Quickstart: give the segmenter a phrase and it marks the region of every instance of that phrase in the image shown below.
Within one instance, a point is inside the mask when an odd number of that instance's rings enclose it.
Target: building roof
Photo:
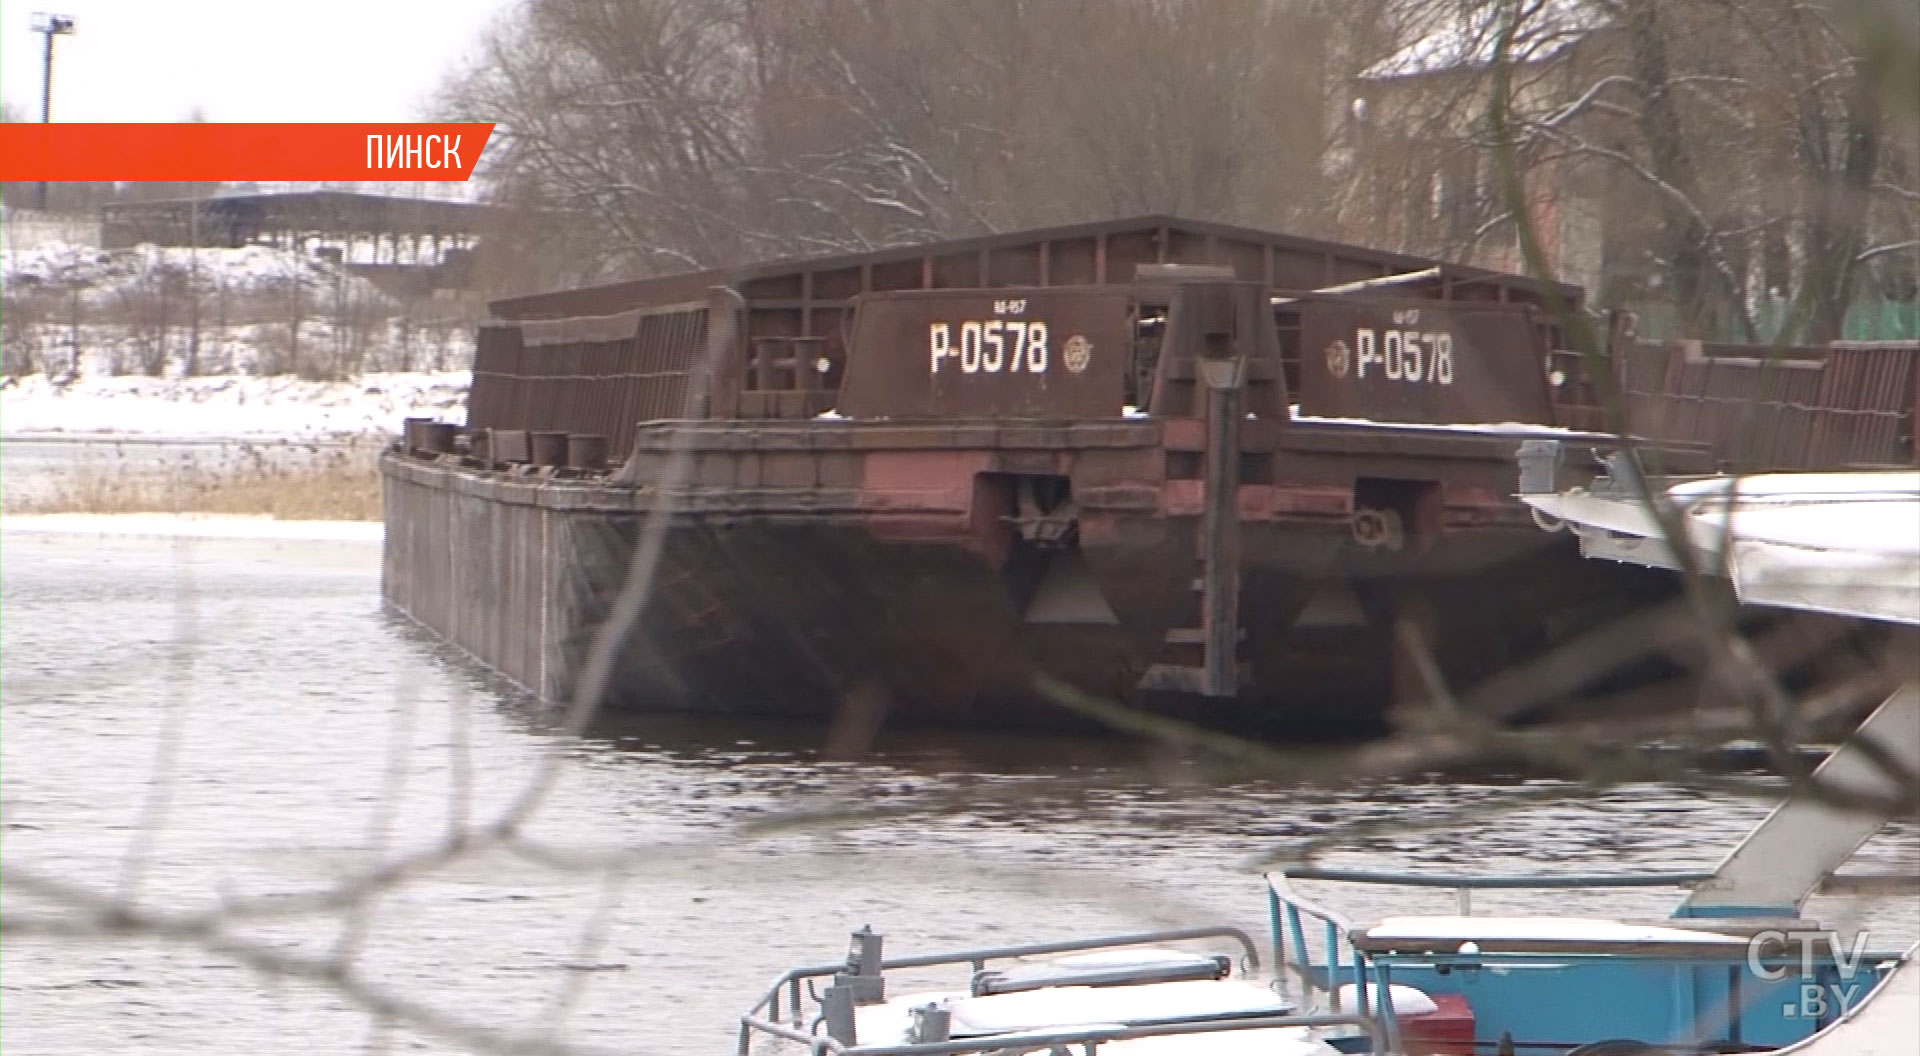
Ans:
[[[1361,80],[1384,80],[1428,75],[1464,69],[1480,69],[1492,66],[1504,24],[1503,18],[1508,9],[1504,4],[1484,3],[1465,13],[1454,7],[1424,21],[1413,41],[1361,73]],[[1523,64],[1547,62],[1565,53],[1588,34],[1607,25],[1609,20],[1588,0],[1535,0],[1527,5],[1508,52],[1511,62]]]
[[[113,203],[103,207],[102,216],[105,223],[156,227],[184,223],[196,210],[200,221],[259,230],[295,229],[333,234],[364,233],[454,234],[472,232],[483,218],[496,211],[494,206],[440,199],[411,198],[333,190],[229,194],[197,199],[166,199],[158,201]]]

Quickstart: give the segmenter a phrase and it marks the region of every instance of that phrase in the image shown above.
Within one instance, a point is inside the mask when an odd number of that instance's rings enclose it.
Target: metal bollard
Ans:
[[[1558,469],[1562,459],[1562,447],[1558,440],[1533,439],[1525,441],[1520,445],[1516,455],[1520,471],[1519,490],[1520,494],[1551,494],[1558,490],[1557,483]]]

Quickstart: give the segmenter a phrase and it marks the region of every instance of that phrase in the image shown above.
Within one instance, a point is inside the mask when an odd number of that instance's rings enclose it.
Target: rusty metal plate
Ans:
[[[1920,460],[1920,449],[1913,438],[1914,403],[1920,403],[1920,342],[1837,343],[1830,347],[1776,347],[1679,341],[1665,344],[1630,344],[1622,351],[1621,370],[1634,429],[1654,439],[1709,444],[1716,459],[1742,470],[1785,469],[1830,469],[1867,465],[1911,465]]]
[[[1108,288],[1003,288],[986,290],[911,291],[858,297],[852,342],[837,411],[851,418],[1093,418],[1121,416],[1133,325],[1133,302],[1127,291]]]
[[[620,316],[551,320],[480,328],[468,407],[468,424],[473,428],[591,434],[608,437],[608,457],[619,461],[630,451],[635,430],[642,421],[685,417],[691,375],[707,345],[708,312],[704,304],[688,307],[637,310]],[[553,465],[565,463],[564,452]]]
[[[1297,303],[1301,330],[1301,410],[1305,415],[1433,424],[1509,422],[1552,423],[1545,366],[1547,353],[1528,310],[1516,307],[1439,305],[1432,301],[1308,299]]]

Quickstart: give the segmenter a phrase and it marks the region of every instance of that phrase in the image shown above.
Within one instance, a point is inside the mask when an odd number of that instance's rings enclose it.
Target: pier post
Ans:
[[[1239,582],[1240,578],[1238,497],[1241,405],[1246,376],[1246,354],[1238,335],[1241,297],[1233,284],[1187,285],[1180,294],[1196,312],[1200,342],[1196,364],[1207,391],[1206,412],[1208,421],[1203,518],[1203,601],[1202,624],[1204,635],[1201,692],[1208,697],[1232,697],[1238,692]]]

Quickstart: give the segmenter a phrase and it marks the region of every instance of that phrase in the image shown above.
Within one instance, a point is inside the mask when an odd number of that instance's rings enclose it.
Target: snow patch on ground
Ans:
[[[338,329],[326,319],[307,318],[299,324],[297,344],[287,322],[204,325],[195,341],[184,326],[175,325],[164,333],[127,324],[86,323],[74,328],[57,322],[20,323],[9,368],[43,372],[57,377],[133,375],[167,377],[244,375],[275,376],[335,377],[366,373],[440,372],[472,361],[474,325],[456,321],[408,327],[390,318],[357,328]],[[190,348],[197,345],[194,371],[185,370]]]
[[[266,516],[187,514],[44,514],[0,516],[0,534],[23,534],[341,542],[379,542],[384,534],[381,522],[276,520]]]
[[[161,247],[149,244],[111,250],[66,243],[49,243],[25,249],[0,249],[0,266],[8,294],[73,291],[85,306],[104,306],[164,282],[190,283],[209,288],[221,287],[228,296],[251,296],[284,291],[298,283],[306,297],[314,301],[343,292],[358,299],[383,300],[377,289],[364,279],[350,274],[326,258],[263,245],[226,248]]]
[[[0,390],[0,437],[148,435],[181,439],[257,437],[313,439],[397,434],[404,418],[418,416],[464,424],[468,371],[367,374],[353,381],[320,382],[288,377],[223,376],[170,379],[135,376],[85,376],[69,380],[32,375],[9,381]]]
[[[7,373],[193,375],[222,374],[294,374],[311,378],[348,377],[364,371],[442,370],[471,362],[474,325],[483,313],[476,295],[443,289],[426,294],[391,293],[327,256],[264,245],[197,249],[143,245],[117,249],[54,242],[0,250],[0,288],[4,293],[5,334],[1,344]]]

